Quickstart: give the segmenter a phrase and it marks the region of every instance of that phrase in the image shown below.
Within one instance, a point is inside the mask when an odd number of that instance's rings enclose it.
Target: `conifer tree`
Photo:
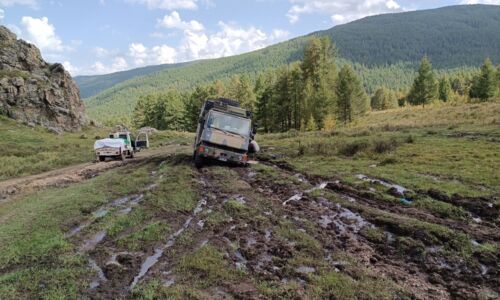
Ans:
[[[491,61],[489,58],[487,58],[481,68],[480,74],[475,76],[473,80],[472,86],[470,92],[470,98],[478,98],[484,101],[488,100],[490,98],[494,97],[496,92],[496,77],[495,70]]]
[[[186,122],[186,129],[189,131],[195,131],[197,127],[199,115],[204,102],[210,98],[215,97],[211,93],[211,89],[207,86],[197,86],[191,94],[186,102],[185,116]]]
[[[498,66],[497,67],[496,75],[497,89],[497,96],[500,97],[500,65]]]
[[[361,81],[349,65],[345,65],[340,71],[337,79],[336,90],[335,88],[337,103],[337,109],[338,119],[346,124],[353,121],[357,117],[367,112],[369,108],[369,103],[368,98],[362,86]]]
[[[420,105],[424,106],[429,103],[436,98],[437,86],[434,73],[430,62],[427,57],[424,57],[421,62],[417,77],[414,81],[413,85],[408,96],[409,102],[414,105]]]
[[[397,108],[398,106],[398,100],[395,93],[389,89],[385,87],[378,88],[374,95],[371,99],[371,108],[375,110],[381,110]]]
[[[317,124],[313,116],[311,116],[308,121],[306,125],[306,131],[313,131],[317,130]]]
[[[451,86],[450,82],[446,76],[443,76],[439,81],[439,85],[438,89],[439,95],[439,99],[444,102],[446,102],[450,100],[451,96]]]

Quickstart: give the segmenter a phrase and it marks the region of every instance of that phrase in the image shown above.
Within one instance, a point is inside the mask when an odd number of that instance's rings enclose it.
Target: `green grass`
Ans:
[[[46,129],[39,127],[32,128],[16,122],[5,117],[0,116],[0,130],[1,134],[0,143],[0,180],[30,175],[47,171],[74,164],[85,162],[89,162],[94,159],[93,144],[96,136],[105,137],[108,129],[86,129],[82,132],[76,133],[66,133],[59,135],[49,133]],[[87,138],[80,138],[83,134]]]
[[[161,240],[166,236],[172,231],[170,225],[158,221],[150,224],[146,224],[143,228],[117,240],[117,244],[121,247],[128,249],[132,251],[137,251],[143,248],[145,243],[150,243],[155,242]],[[134,225],[139,225],[143,222],[139,223]],[[128,225],[131,227],[133,225]]]
[[[305,253],[311,256],[322,256],[321,249],[322,249],[321,245],[318,241],[308,234],[297,229],[295,227],[290,221],[282,221],[276,232],[277,236],[285,240],[291,241],[296,243],[296,247],[303,253]]]
[[[11,202],[5,203],[0,206],[0,274],[0,299],[39,297],[49,299],[78,298],[79,290],[86,284],[78,281],[88,273],[86,261],[79,255],[75,255],[75,246],[69,240],[64,237],[64,233],[75,223],[81,222],[87,218],[89,213],[98,207],[120,196],[134,192],[145,186],[149,182],[148,166],[135,169],[119,169],[109,172],[80,184],[65,188],[50,188]]]
[[[360,182],[356,179],[355,174],[364,174],[394,182],[413,190],[435,188],[450,195],[456,193],[469,196],[489,196],[500,192],[500,175],[497,171],[500,167],[500,126],[497,119],[500,114],[500,101],[490,103],[462,105],[458,106],[450,105],[425,108],[406,108],[383,112],[376,112],[346,128],[340,128],[332,132],[323,132],[259,135],[258,140],[264,147],[264,155],[279,154],[284,156],[284,160],[300,171],[314,175],[330,177],[339,177],[350,183]],[[422,205],[427,207],[434,206],[441,214],[447,214],[445,205],[421,201]],[[448,214],[460,215],[460,212],[453,211]],[[266,150],[271,147],[275,150]]]
[[[148,205],[164,212],[191,212],[195,207],[198,201],[198,198],[195,192],[191,187],[191,180],[194,170],[188,165],[177,165],[179,166],[166,165],[160,173],[164,176],[158,185],[146,198]]]
[[[175,270],[191,283],[200,288],[205,288],[237,281],[243,275],[241,272],[230,266],[228,261],[224,258],[222,253],[213,246],[207,245],[193,253],[185,255],[180,261]]]

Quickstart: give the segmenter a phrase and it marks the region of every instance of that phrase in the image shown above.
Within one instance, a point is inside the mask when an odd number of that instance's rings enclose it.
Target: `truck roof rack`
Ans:
[[[240,103],[234,100],[225,98],[212,99],[206,101],[204,105],[203,114],[204,114],[210,110],[213,109],[221,111],[248,118],[252,118],[252,112],[248,111],[243,108],[241,108]]]

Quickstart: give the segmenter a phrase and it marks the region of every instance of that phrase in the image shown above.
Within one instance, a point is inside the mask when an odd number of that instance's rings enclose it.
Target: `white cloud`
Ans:
[[[162,45],[160,46],[156,46],[152,48],[152,50],[153,56],[157,63],[161,64],[174,63],[177,55],[177,51],[175,49],[170,47],[166,45]]]
[[[184,30],[184,39],[180,48],[180,59],[184,61],[188,60],[221,57],[234,55],[263,48],[273,43],[286,39],[290,35],[287,31],[276,29],[270,34],[267,34],[260,29],[254,27],[244,28],[222,22],[219,22],[220,31],[209,35],[204,32],[196,32],[189,30]]]
[[[121,56],[119,56],[115,58],[114,59],[110,65],[105,64],[100,61],[96,61],[90,68],[84,70],[76,69],[79,74],[93,75],[106,74],[118,72],[123,71],[129,68],[129,66],[125,58]]]
[[[346,0],[342,1],[320,0],[289,0],[292,4],[292,6],[286,14],[291,24],[298,22],[301,16],[305,14],[321,13],[322,14],[329,14],[333,23],[338,24],[344,23],[368,16],[384,13],[402,11],[400,4],[395,0]]]
[[[129,52],[128,54],[133,61],[136,66],[140,66],[157,64],[161,64],[172,63],[176,62],[177,50],[167,45],[160,45],[149,48],[145,46],[141,43],[133,43],[129,45]]]
[[[9,7],[9,6],[20,5],[24,5],[29,6],[33,8],[37,8],[38,4],[38,0],[0,0],[0,6]]]
[[[68,50],[69,48],[64,46],[60,38],[56,35],[54,26],[50,24],[47,17],[43,17],[39,19],[27,16],[23,16],[21,22],[25,29],[27,34],[26,38],[33,43],[42,50],[59,52],[64,50]]]
[[[91,75],[96,74],[101,74],[110,73],[108,70],[108,69],[102,62],[98,61],[91,66],[90,70],[85,73]]]
[[[200,31],[204,30],[204,25],[199,22],[195,20],[192,20],[188,22],[182,20],[179,13],[177,11],[173,11],[170,15],[165,15],[162,19],[158,20],[158,27],[161,27],[169,29],[177,29],[186,30],[186,29],[194,31]]]
[[[0,21],[3,21],[5,14],[4,10],[0,8]]]
[[[460,3],[462,4],[485,4],[500,5],[500,0],[465,0]]]
[[[129,55],[133,58],[135,65],[142,66],[140,65],[145,65],[147,57],[148,57],[147,48],[141,43],[133,43],[129,45]]]
[[[128,64],[125,58],[123,57],[116,57],[113,62],[112,66],[111,67],[115,72],[124,70],[128,68]]]
[[[94,54],[99,58],[103,58],[108,56],[110,52],[110,51],[104,48],[100,47],[95,47],[93,50]]]
[[[74,76],[79,73],[79,68],[78,68],[74,66],[68,61],[64,61],[62,64],[67,71],[73,76]]]
[[[141,4],[145,5],[150,9],[174,10],[177,9],[197,9],[197,0],[127,0],[128,2]]]

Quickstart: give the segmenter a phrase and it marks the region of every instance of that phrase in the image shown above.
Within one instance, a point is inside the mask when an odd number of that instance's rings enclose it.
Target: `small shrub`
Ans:
[[[378,140],[374,141],[373,147],[373,151],[376,153],[380,154],[393,151],[398,145],[397,141],[395,139],[391,139],[389,140]]]
[[[298,156],[303,156],[305,153],[306,149],[305,145],[303,145],[299,140],[298,152]]]
[[[411,144],[415,142],[415,138],[411,135],[409,135],[405,140],[405,142]]]
[[[398,163],[397,159],[390,157],[391,158],[387,158],[383,160],[380,164],[382,166],[393,164],[394,164]]]
[[[351,157],[362,151],[366,150],[369,146],[369,144],[365,141],[357,141],[350,143],[346,144],[340,148],[339,153],[340,154],[346,156]]]

